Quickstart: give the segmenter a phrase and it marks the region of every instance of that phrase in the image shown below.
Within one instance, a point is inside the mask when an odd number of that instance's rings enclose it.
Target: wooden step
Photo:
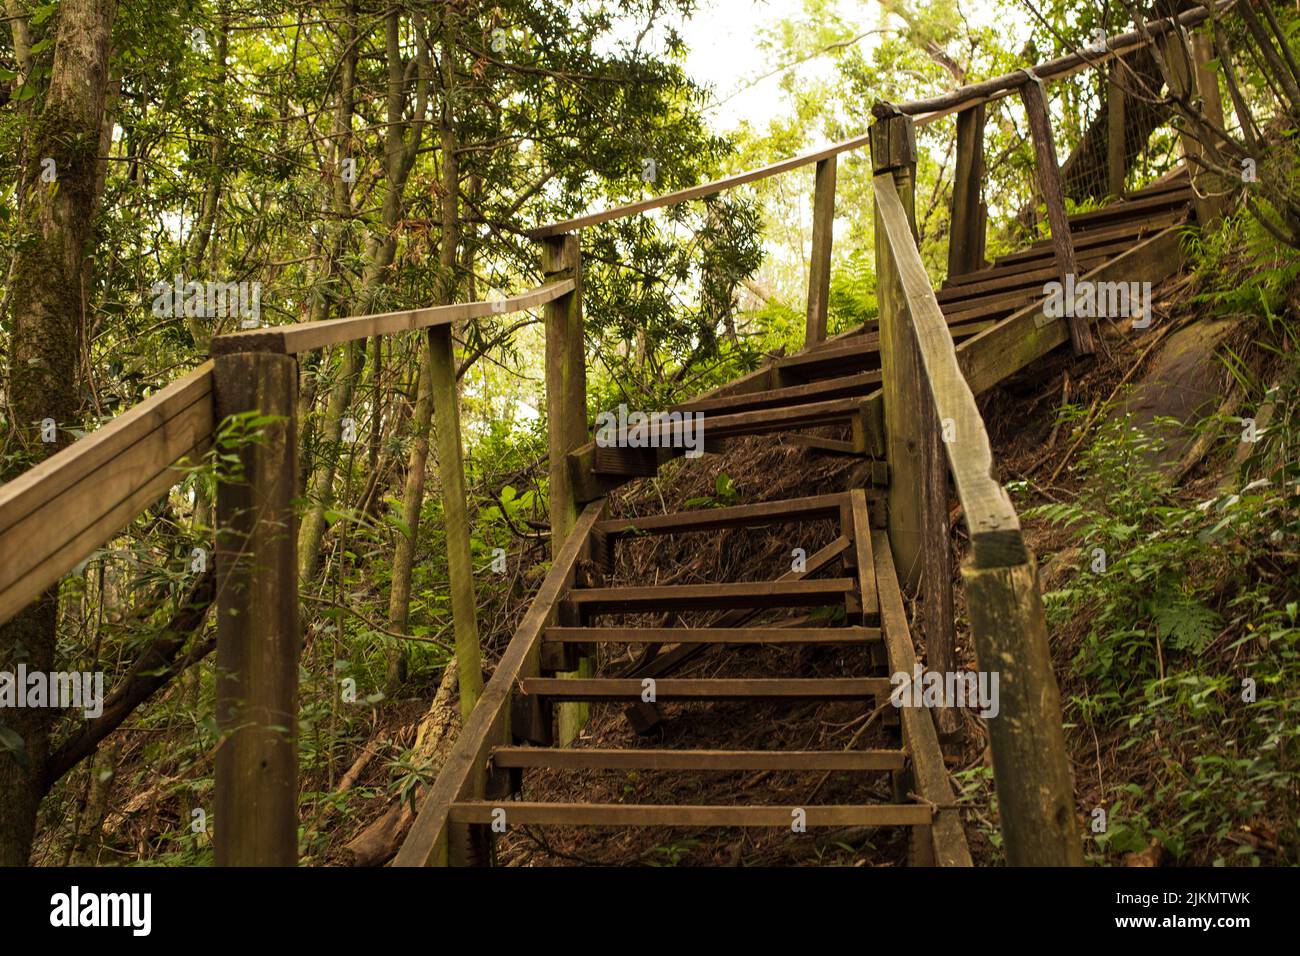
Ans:
[[[1175,207],[1186,207],[1192,199],[1192,192],[1190,188],[1182,191],[1153,195],[1109,204],[1103,207],[1083,213],[1076,214],[1070,217],[1071,231],[1090,229],[1138,217],[1145,218],[1155,211],[1162,211]]]
[[[1072,236],[1077,256],[1088,250],[1106,251],[1109,257],[1119,251],[1130,249],[1137,239],[1150,236],[1186,218],[1186,208],[1179,207],[1141,220],[1125,222],[1116,225],[1092,228]],[[994,275],[1008,273],[1011,267],[1033,260],[1050,261],[1054,255],[1054,250],[1050,239],[1041,239],[1024,248],[1000,257],[988,268],[953,278],[949,283],[955,285],[981,281]]]
[[[978,297],[994,294],[1004,294],[1018,290],[1042,289],[1045,283],[1058,279],[1060,274],[1055,262],[1053,259],[1044,261],[1030,260],[1023,269],[1012,268],[991,270],[984,280],[947,284],[936,292],[936,297],[941,304],[962,301],[978,301]],[[1132,248],[1133,236],[1118,243],[1083,251],[1076,256],[1081,274],[1119,253]]]
[[[717,530],[723,528],[755,526],[796,521],[839,519],[842,509],[849,500],[845,492],[743,505],[664,514],[608,519],[597,523],[594,530],[612,538],[631,536]]]
[[[831,645],[864,644],[881,640],[880,628],[850,626],[846,627],[734,627],[698,628],[664,627],[660,628],[588,627],[549,627],[544,633],[544,641],[566,643],[657,644],[728,644],[749,645],[822,644]]]
[[[704,750],[572,748],[528,747],[501,747],[493,751],[491,761],[498,768],[545,768],[569,770],[601,769],[630,770],[733,771],[839,771],[854,772],[904,769],[908,758],[904,750],[882,749],[856,751]]]
[[[783,381],[788,381],[791,375],[803,380],[834,378],[857,373],[879,366],[879,341],[877,332],[871,331],[860,335],[847,338],[833,346],[808,350],[777,360],[774,364]]]
[[[850,577],[824,580],[770,581],[706,584],[614,587],[573,589],[567,596],[566,601],[591,613],[639,613],[651,610],[673,610],[825,606],[843,602],[856,591],[856,581]]]
[[[802,822],[809,827],[884,826],[923,826],[932,823],[932,808],[919,804],[814,805],[802,807],[781,806],[665,805],[548,803],[510,801],[459,801],[451,804],[449,819],[455,823],[490,824],[501,818],[506,825],[550,825],[623,827],[642,826],[726,827],[771,827],[790,828],[798,810],[802,812]]]
[[[655,701],[773,700],[863,700],[888,697],[894,687],[889,678],[663,678],[654,680]],[[521,692],[558,701],[625,702],[641,700],[646,687],[640,678],[523,678],[518,681]]]
[[[852,397],[781,407],[766,408],[722,415],[707,413],[697,435],[707,442],[742,436],[853,422],[863,416],[869,400],[865,397]],[[681,442],[674,440],[683,427],[681,423],[665,423],[660,427],[647,430],[647,442],[657,442],[658,447],[630,447],[593,445],[591,471],[597,476],[655,475],[662,451],[667,455],[680,454]]]
[[[869,394],[881,381],[881,371],[875,370],[806,384],[766,390],[752,393],[697,400],[674,406],[675,410],[711,412],[735,412],[801,404],[815,401]]]

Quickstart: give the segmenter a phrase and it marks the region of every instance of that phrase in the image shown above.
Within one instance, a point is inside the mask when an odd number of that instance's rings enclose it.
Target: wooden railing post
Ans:
[[[216,709],[222,740],[215,754],[214,839],[217,866],[293,866],[297,859],[297,692],[301,636],[296,555],[298,519],[292,502],[297,494],[296,421],[298,368],[293,355],[245,352],[214,357],[216,422],[250,411],[273,419],[238,449],[239,469],[222,464],[216,499],[217,643]]]
[[[1058,686],[1054,675],[1035,561],[1029,556],[1025,562],[1008,566],[982,567],[971,557],[961,569],[979,666],[998,675],[998,714],[987,721],[1000,817],[1008,864],[1015,866],[1082,866],[1083,853],[1075,807],[1073,781],[1064,735]]]
[[[1223,122],[1222,105],[1215,76],[1209,65],[1209,50],[1203,43],[1199,48],[1193,43],[1190,51],[1177,31],[1162,35],[1158,42],[1167,67],[1169,87],[1175,95],[1200,104],[1211,121],[1221,126]],[[1184,122],[1180,137],[1184,161],[1193,190],[1192,202],[1201,228],[1209,226],[1222,215],[1223,203],[1221,198],[1212,194],[1214,187],[1213,177],[1198,162],[1205,148]]]
[[[824,341],[827,335],[828,304],[837,170],[837,160],[834,155],[817,162],[816,167],[807,313],[806,345]]]
[[[467,720],[481,693],[483,684],[479,638],[476,617],[476,598],[471,553],[467,495],[465,486],[455,358],[451,323],[429,328],[430,365],[437,459],[441,490],[455,641],[459,698],[462,721]]]
[[[985,105],[981,104],[958,112],[956,122],[956,162],[952,195],[947,275],[951,278],[976,271],[984,266],[986,216],[987,210],[982,198],[982,184],[984,176],[983,146],[985,121]]]
[[[1042,81],[1027,70],[1026,82],[1020,87],[1020,94],[1025,106],[1034,147],[1038,186],[1046,207],[1057,268],[1062,284],[1067,282],[1066,276],[1078,277],[1076,260],[1068,217],[1066,213],[1054,138]],[[1072,308],[1066,319],[1075,356],[1091,355],[1095,351],[1089,319],[1075,315]]]
[[[929,668],[945,674],[956,670],[951,560],[949,547],[947,473],[941,442],[943,424],[938,420],[930,395],[899,271],[881,216],[879,198],[875,200],[880,354],[881,358],[886,452],[889,465],[888,528],[893,559],[907,585],[923,594],[923,623]],[[911,118],[896,114],[879,119],[871,126],[871,147],[874,175],[892,177],[914,238],[916,233],[914,205],[915,135]],[[940,727],[944,733],[956,730],[956,715],[949,710],[938,710]]]
[[[1120,59],[1115,59],[1107,66],[1107,192],[1112,199],[1117,200],[1124,198],[1127,170],[1126,123],[1126,101],[1122,75],[1123,68]]]
[[[549,509],[552,557],[558,554],[575,524],[579,510],[568,455],[587,442],[585,343],[581,299],[581,256],[578,235],[568,234],[542,239],[542,272],[548,280],[571,278],[576,282],[573,291],[548,303],[545,308],[545,356],[549,459]],[[580,702],[566,702],[556,707],[559,743],[563,746],[575,739],[588,718],[590,705]],[[566,676],[594,676],[594,658],[589,653],[580,656],[578,669]]]

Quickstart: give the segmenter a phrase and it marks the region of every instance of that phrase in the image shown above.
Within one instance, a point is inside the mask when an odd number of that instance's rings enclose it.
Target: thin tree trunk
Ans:
[[[115,0],[64,0],[58,11],[59,20],[49,88],[34,129],[20,189],[29,196],[20,220],[11,314],[11,350],[7,392],[19,436],[31,458],[44,458],[60,445],[40,442],[40,421],[51,417],[64,428],[76,421],[80,411],[76,384],[84,317],[81,296],[82,263],[90,250],[101,125],[107,88],[109,48],[115,12]],[[15,751],[0,747],[0,865],[24,865],[28,860],[40,800],[53,711],[33,708],[5,711],[4,726],[21,740]],[[57,588],[53,588],[0,629],[0,670],[14,671],[21,662],[30,670],[52,670],[57,634]],[[44,158],[54,159],[58,188],[41,181]],[[0,477],[10,479],[21,466]]]

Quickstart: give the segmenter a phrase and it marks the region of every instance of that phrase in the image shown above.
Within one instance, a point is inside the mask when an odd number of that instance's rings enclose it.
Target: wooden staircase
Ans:
[[[915,659],[899,586],[882,530],[871,528],[866,492],[854,492],[626,519],[601,519],[591,525],[588,553],[598,557],[584,587],[577,579],[557,597],[557,623],[541,630],[540,676],[519,678],[515,685],[514,716],[535,714],[518,723],[532,732],[533,746],[501,745],[487,755],[496,791],[489,798],[453,800],[447,814],[454,825],[735,828],[905,827],[921,833],[911,843],[914,860],[928,862],[937,808],[953,802],[934,728],[927,713],[905,734],[890,700],[892,672],[910,672]],[[895,746],[841,751],[554,747],[550,731],[552,706],[569,700],[656,708],[681,702],[853,701],[878,711]],[[529,794],[529,771],[652,770],[681,774],[751,771],[829,772],[892,775],[895,801],[796,806],[563,803],[511,798]],[[663,586],[604,586],[614,569],[619,542],[648,535],[712,534],[721,529],[826,521],[834,522],[834,541],[807,559],[804,569],[774,580]],[[699,652],[729,653],[746,645],[832,645],[861,648],[861,670],[832,678],[801,678],[789,673],[736,678],[665,678]],[[552,676],[575,668],[577,654],[602,645],[652,647],[649,663],[622,676],[579,678]],[[637,626],[623,623],[629,616],[666,614],[706,616],[707,623],[690,626]],[[943,845],[950,862],[969,864],[969,853],[957,822],[945,820]],[[807,615],[790,617],[790,611],[832,608],[837,625],[811,626]],[[466,862],[482,862],[489,842],[481,839],[465,843]]]
[[[876,416],[882,378],[878,327],[873,320],[789,356],[777,357],[757,371],[676,406],[673,411],[706,413],[707,450],[720,451],[728,438],[776,432],[801,433],[800,442],[834,453],[879,454],[880,426]],[[952,339],[959,347],[1037,308],[1043,301],[1045,284],[1060,278],[1050,238],[997,258],[988,267],[947,280],[935,294]],[[1172,232],[1190,219],[1193,194],[1186,173],[1180,171],[1118,202],[1069,217],[1080,276],[1102,271],[1153,238]],[[593,443],[577,452],[576,470],[595,479],[587,484],[587,501],[599,496],[628,479],[655,474],[662,463],[681,452],[673,449],[601,448]],[[1172,272],[1178,260],[1168,257],[1154,266],[1143,265],[1141,278],[1156,283]],[[851,426],[847,438],[817,437],[806,433],[826,426]]]
[[[493,857],[492,835],[514,826],[568,827],[807,828],[857,826],[906,828],[909,864],[971,865],[932,715],[926,708],[890,705],[891,674],[913,674],[918,659],[885,525],[886,467],[875,468],[869,490],[629,518],[607,516],[607,492],[623,482],[654,473],[681,448],[600,447],[592,443],[569,455],[578,500],[588,502],[538,598],[508,653],[474,716],[499,727],[508,711],[509,738],[486,730],[445,769],[396,863],[487,864]],[[672,409],[704,413],[707,451],[720,451],[730,438],[777,433],[826,452],[879,457],[880,351],[874,322],[804,349]],[[680,775],[743,771],[813,771],[891,775],[892,800],[795,806],[742,802],[715,805],[544,801],[531,792],[534,773],[651,770]],[[828,520],[834,522],[835,538],[807,559],[805,568],[774,580],[658,585],[611,585],[620,542],[649,535],[698,535],[733,528]],[[757,703],[858,701],[890,734],[890,746],[834,751],[640,747],[664,718],[663,710],[684,703]],[[990,350],[1038,333],[1045,284],[1060,276],[1050,240],[1043,240],[947,282],[933,295],[959,355],[988,336]],[[1142,269],[1141,279],[1158,282],[1177,267],[1175,229],[1189,218],[1190,191],[1185,176],[1173,176],[1121,202],[1069,218],[1081,275],[1105,276],[1114,267]],[[754,645],[827,645],[862,649],[859,667],[827,679],[774,672],[738,678],[674,677],[689,662],[703,653],[726,655]],[[555,747],[553,710],[575,700],[597,706],[621,705],[640,736],[625,747]],[[580,658],[613,660],[611,649],[642,647],[637,661],[592,677],[574,677]],[[804,611],[830,607],[836,626],[817,626]],[[1022,365],[1064,341],[1039,337]],[[850,427],[847,439],[805,434],[828,426]],[[1159,237],[1159,255],[1131,258]],[[487,769],[477,788],[473,768]],[[1001,363],[999,376],[1021,366]]]

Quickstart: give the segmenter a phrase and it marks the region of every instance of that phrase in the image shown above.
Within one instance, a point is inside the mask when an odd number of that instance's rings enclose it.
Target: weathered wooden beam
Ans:
[[[982,669],[998,674],[999,713],[987,721],[1001,825],[1010,866],[1082,866],[1083,859],[1070,766],[1064,736],[1058,689],[1052,664],[1035,563],[1031,556],[1026,562],[1001,568],[982,568],[967,562],[962,572],[978,660]]]
[[[741,805],[663,805],[463,801],[452,805],[453,820],[484,824],[501,818],[499,811],[504,811],[504,825],[611,826],[768,827],[789,829],[797,812],[802,811],[799,817],[807,827],[900,826],[923,826],[931,821],[932,809],[922,804],[812,805],[805,807]]]
[[[876,254],[887,461],[889,465],[888,520],[891,549],[909,587],[922,593],[926,638],[932,667],[949,670],[954,666],[950,550],[948,540],[947,477],[941,445],[941,425],[935,409],[903,279],[904,264],[920,258],[915,245],[914,196],[915,145],[911,119],[900,115],[878,120],[872,127],[873,166],[875,171]],[[939,312],[927,276],[924,287]],[[944,730],[955,729],[955,720],[948,714]]]
[[[440,483],[456,652],[459,697],[462,720],[466,720],[476,704],[483,685],[479,636],[476,614],[476,596],[470,544],[471,533],[465,481],[454,346],[451,325],[444,325],[429,329],[430,365],[438,471]]]
[[[655,699],[659,701],[774,700],[856,700],[872,698],[887,699],[893,686],[888,678],[761,678],[743,679],[721,678],[657,678],[653,685]],[[577,700],[605,702],[643,699],[648,687],[642,678],[527,678],[520,681],[522,691],[556,700]]]
[[[1168,74],[1167,78],[1172,94],[1193,104],[1202,103],[1202,81],[1214,99],[1218,99],[1217,80],[1207,64],[1196,62],[1197,47],[1185,43],[1181,34],[1171,32],[1162,37],[1159,42]],[[1198,225],[1205,229],[1221,217],[1224,206],[1223,197],[1215,195],[1215,178],[1201,164],[1206,148],[1183,122],[1180,129],[1180,141],[1184,165],[1188,172],[1193,191],[1192,203],[1197,215]],[[1214,106],[1205,107],[1208,116]],[[1221,101],[1217,108],[1222,115]],[[1203,46],[1201,52],[1208,53]]]
[[[956,161],[952,193],[948,261],[948,278],[976,271],[983,267],[985,244],[985,210],[982,192],[984,173],[983,145],[985,121],[985,106],[980,104],[957,114]]]
[[[250,330],[215,337],[210,348],[213,355],[252,351],[297,354],[337,344],[361,340],[369,337],[457,324],[471,319],[511,313],[535,308],[570,294],[573,288],[569,280],[562,278],[526,292],[490,301],[453,304],[379,314],[317,321],[270,328]]]
[[[592,502],[585,509],[554,559],[551,567],[491,676],[476,707],[465,724],[433,785],[427,791],[414,824],[394,860],[393,866],[448,865],[449,814],[452,803],[483,796],[486,785],[488,761],[492,748],[509,745],[511,698],[516,683],[540,647],[543,631],[553,619],[557,603],[570,585],[580,553],[593,525],[600,519],[604,502]]]
[[[1107,157],[1108,195],[1115,200],[1124,199],[1127,171],[1126,132],[1126,98],[1120,61],[1115,59],[1109,66],[1107,72]]]
[[[838,517],[841,505],[848,497],[843,493],[828,494],[721,508],[707,508],[690,511],[612,519],[601,522],[597,529],[613,540],[625,536],[711,531],[723,528],[766,525],[775,523],[813,521]]]
[[[980,563],[1001,565],[1023,560],[1025,553],[1018,520],[1005,490],[995,476],[990,443],[971,389],[963,374],[924,266],[913,243],[906,209],[890,175],[880,174],[875,181],[878,233],[894,252],[894,268],[902,299],[899,319],[907,322],[917,349],[916,379],[921,393],[912,399],[916,406],[930,409],[934,415],[935,455],[946,454],[971,534],[973,552]],[[924,560],[929,561],[938,551],[946,569],[930,571],[938,577],[926,579],[932,589],[951,579],[948,545],[946,485],[933,480],[933,470],[917,470],[911,479],[900,476],[891,459],[891,542],[895,533],[892,491],[905,481],[914,486],[902,500],[911,505],[916,537],[925,542]],[[927,469],[935,468],[932,459],[925,459]]]
[[[525,748],[499,748],[491,754],[494,766],[527,768],[713,771],[772,770],[802,771],[829,770],[853,772],[902,769],[906,759],[905,751],[881,749],[858,751],[705,750],[644,748],[632,749],[614,749],[594,748],[566,749],[529,747]]]
[[[1050,117],[1042,82],[1037,76],[1028,75],[1020,91],[1025,108],[1035,152],[1035,165],[1040,195],[1045,202],[1055,258],[1061,283],[1067,282],[1066,276],[1077,277],[1077,267],[1069,220],[1065,208],[1059,168]],[[1066,320],[1075,357],[1093,354],[1095,349],[1088,319],[1071,314]]]
[[[220,866],[293,866],[297,858],[297,687],[301,645],[296,562],[297,517],[293,502],[297,494],[297,362],[292,356],[263,353],[241,353],[216,357],[214,375],[214,396],[218,421],[246,412],[271,417],[257,436],[237,449],[239,469],[223,464],[216,493],[217,646],[216,711],[222,739],[215,756],[215,863]]]
[[[957,360],[972,392],[977,396],[1070,339],[1064,319],[1046,317],[1041,304],[1034,304],[1014,313],[989,330],[957,346]],[[1151,281],[1154,285],[1176,272],[1184,259],[1181,243],[1181,226],[1172,226],[1152,236],[1137,242],[1133,248],[1086,273],[1084,278],[1094,282],[1111,281]]]
[[[0,487],[0,623],[10,618],[86,557],[128,525],[138,514],[186,477],[183,460],[194,462],[210,447],[214,428],[212,389],[213,366],[209,361],[121,415]]]
[[[836,185],[836,157],[831,156],[819,161],[816,166],[813,219],[805,343],[812,344],[826,339]]]
[[[926,708],[906,706],[899,708],[905,745],[912,760],[916,791],[922,799],[937,807],[930,833],[936,864],[942,866],[972,866],[972,861],[959,814],[952,806],[956,798],[948,778],[934,724]],[[854,507],[854,535],[859,547],[859,575],[874,575],[879,594],[881,622],[890,673],[913,675],[918,664],[908,624],[908,620],[886,532],[873,530],[864,524],[864,508]]]
[[[579,504],[567,456],[587,441],[585,340],[582,310],[581,255],[578,235],[564,234],[541,239],[542,271],[549,283],[571,279],[575,286],[570,293],[547,304],[545,311],[545,358],[549,469],[549,509],[552,557],[558,554],[575,523]],[[559,741],[563,747],[576,737],[589,716],[586,704],[565,704],[558,709]],[[574,676],[590,676],[594,671],[594,660],[582,656]]]

